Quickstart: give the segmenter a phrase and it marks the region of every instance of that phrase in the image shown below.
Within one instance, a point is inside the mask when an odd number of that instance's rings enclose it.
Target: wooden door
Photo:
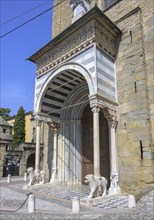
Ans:
[[[84,184],[84,177],[88,174],[93,174],[94,172],[93,150],[93,114],[90,108],[90,106],[87,106],[84,112],[82,120],[82,181]],[[106,177],[109,181],[109,145],[108,128],[108,124],[102,112],[100,112],[100,118],[99,116],[100,126],[100,175]]]

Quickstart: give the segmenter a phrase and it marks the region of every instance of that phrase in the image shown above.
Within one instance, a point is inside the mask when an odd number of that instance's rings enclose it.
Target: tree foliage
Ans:
[[[9,118],[9,113],[11,112],[10,108],[0,108],[0,115],[4,120],[5,118],[5,120]]]
[[[18,145],[25,141],[25,112],[23,108],[24,107],[20,107],[15,118],[14,127],[14,131],[13,138],[14,138],[13,142],[13,146],[14,148],[20,146]]]

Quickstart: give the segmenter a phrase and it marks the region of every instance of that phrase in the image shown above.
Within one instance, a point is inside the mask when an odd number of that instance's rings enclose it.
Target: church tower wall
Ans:
[[[142,188],[153,182],[152,168],[154,132],[154,89],[153,66],[153,33],[152,35],[153,27],[153,17],[152,13],[153,5],[153,0],[146,0],[146,4],[144,0],[137,1],[135,0],[114,0],[109,1],[107,6],[107,1],[91,0],[91,8],[96,4],[109,18],[114,23],[119,27],[122,32],[122,37],[116,61],[117,98],[118,100],[118,115],[117,138],[118,156],[121,186],[127,190],[131,190],[132,186],[136,188]],[[70,1],[66,0],[53,9],[52,37],[56,36],[69,26],[71,26],[73,14],[70,5]],[[54,4],[56,4],[60,1],[56,0]]]

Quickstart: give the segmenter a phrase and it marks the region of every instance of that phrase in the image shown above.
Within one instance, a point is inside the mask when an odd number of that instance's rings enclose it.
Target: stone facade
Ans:
[[[53,11],[52,36],[54,40],[29,59],[37,64],[37,77],[35,93],[35,112],[40,113],[47,114],[54,123],[60,124],[61,129],[57,131],[57,144],[56,152],[58,172],[56,177],[65,182],[81,182],[80,176],[81,168],[80,154],[82,150],[81,141],[82,137],[80,132],[82,128],[81,117],[87,101],[86,97],[90,98],[90,105],[93,110],[95,107],[99,108],[97,114],[101,110],[108,122],[110,141],[110,169],[115,173],[119,172],[119,184],[122,189],[127,191],[131,191],[143,188],[153,183],[153,176],[152,169],[154,141],[154,114],[153,110],[154,106],[153,96],[154,92],[153,67],[153,55],[152,51],[153,47],[153,16],[152,14],[153,4],[152,0],[148,0],[146,4],[144,0],[139,1],[135,0],[128,0],[110,1],[110,6],[105,8],[106,2],[99,0],[92,0],[90,6],[92,11],[84,15],[84,22],[81,17],[72,24],[73,13],[71,9],[69,1],[65,1],[59,4],[59,1],[55,1],[55,7]],[[54,162],[51,162],[51,158],[54,158],[54,133],[46,126],[47,135],[44,153],[45,162],[44,167],[50,175]],[[59,110],[71,105],[75,105],[77,100],[82,100],[81,108],[77,107],[76,110],[64,110],[60,116]],[[97,134],[94,130],[94,140],[96,159],[99,152],[99,143]],[[109,19],[109,20],[96,9],[97,15],[93,14],[95,2]],[[73,77],[73,82],[77,79],[76,87],[72,87],[66,79]],[[60,91],[54,90],[55,85],[60,85]],[[96,121],[94,120],[96,128],[98,129],[97,115],[95,115]],[[82,27],[86,32],[85,37],[82,33]],[[68,88],[62,88],[64,83],[67,84]],[[107,48],[104,47],[109,39],[109,44]],[[90,23],[89,33],[87,27]],[[69,49],[65,45],[69,46],[70,40],[71,42]],[[95,162],[94,168],[98,166]],[[106,73],[111,74],[108,77]],[[77,37],[81,34],[81,38]],[[121,32],[121,40],[119,37]],[[77,167],[78,171],[74,168]]]

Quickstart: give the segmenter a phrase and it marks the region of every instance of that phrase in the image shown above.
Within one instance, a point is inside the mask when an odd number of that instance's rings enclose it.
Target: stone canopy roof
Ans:
[[[97,6],[93,8],[80,18],[73,23],[51,41],[38,51],[27,59],[37,64],[37,74],[39,75],[53,68],[57,67],[57,65],[65,61],[69,58],[82,50],[83,50],[95,42],[97,45],[101,46],[102,50],[109,56],[110,56],[114,59],[116,56],[118,43],[120,40],[122,32]]]

